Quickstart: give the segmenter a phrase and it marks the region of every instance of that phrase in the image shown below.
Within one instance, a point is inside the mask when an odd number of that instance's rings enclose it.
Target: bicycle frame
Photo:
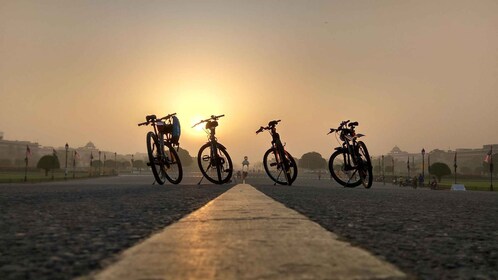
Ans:
[[[343,140],[344,138],[343,143],[341,148],[336,148],[336,150],[340,150],[340,149],[345,151],[347,152],[343,153],[344,157],[344,161],[346,169],[350,169],[352,170],[356,168],[358,164],[357,163],[357,158],[356,147],[357,145],[355,136],[345,135],[345,133],[341,131],[341,137]]]
[[[218,157],[217,154],[217,143],[218,145],[217,139],[215,136],[215,127],[210,127],[209,130],[210,130],[208,139],[208,143],[210,143],[211,147],[211,151],[210,166],[214,165],[215,167],[218,163],[216,161]],[[219,172],[219,170],[216,171]]]
[[[160,131],[157,127],[159,123],[163,123],[162,120],[166,120],[166,122],[164,122],[164,125],[170,125],[171,123],[171,117],[175,115],[176,113],[175,114],[171,114],[166,116],[162,118],[157,119],[155,115],[151,115],[146,117],[147,122],[139,124],[139,126],[142,125],[146,125],[150,123],[153,128],[154,132],[154,134],[158,140],[159,144],[158,148],[157,146],[158,151],[164,151],[165,142],[167,143],[171,143],[170,135],[168,133],[164,133]],[[159,154],[160,158],[163,154],[166,158],[168,156],[162,152]]]
[[[272,138],[271,144],[271,148],[266,152],[263,158],[263,163],[266,171],[269,176],[275,183],[292,185],[296,178],[297,174],[297,168],[295,163],[291,155],[285,150],[284,146],[281,141],[280,136],[276,130],[276,126],[281,120],[275,120],[269,122],[268,126],[264,127],[260,127],[255,133],[258,134],[265,130],[269,132]],[[268,157],[271,153],[274,157],[274,162],[267,162]],[[272,171],[270,171],[272,167],[275,168],[278,174],[271,175]],[[286,181],[281,181],[280,178],[283,173]]]
[[[281,141],[280,138],[279,134],[276,131],[276,127],[272,127],[270,131],[269,132],[272,137],[272,147],[275,148],[276,151],[275,156],[279,164],[281,164],[284,162],[285,156],[285,151],[284,146]]]
[[[194,127],[202,123],[206,123],[204,130],[208,135],[208,142],[200,148],[198,156],[198,164],[204,176],[201,179],[198,184],[201,182],[204,177],[214,183],[227,183],[232,174],[233,166],[225,147],[217,141],[216,135],[216,128],[218,124],[217,120],[225,115],[221,115],[217,116],[213,115],[209,118],[201,121],[192,126]],[[207,171],[215,167],[217,177],[212,177],[207,175]],[[201,153],[209,146],[209,153],[203,154]],[[203,167],[202,161],[208,163],[207,167]],[[225,172],[229,174],[223,179]],[[228,163],[228,168],[224,165]],[[220,155],[221,152],[224,155]]]
[[[181,162],[174,148],[175,144],[179,149],[179,145],[177,142],[173,142],[172,134],[173,128],[172,118],[177,113],[173,113],[161,118],[157,118],[156,115],[150,115],[146,116],[146,121],[138,124],[138,126],[147,125],[151,125],[153,130],[148,132],[146,138],[149,161],[147,165],[151,167],[152,171],[157,182],[162,185],[165,179],[176,185],[181,181],[183,173],[182,172]]]

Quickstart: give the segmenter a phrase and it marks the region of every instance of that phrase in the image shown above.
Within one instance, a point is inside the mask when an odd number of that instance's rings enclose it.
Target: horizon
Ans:
[[[430,150],[424,149],[426,154],[435,151],[442,151],[446,153],[455,152],[466,150],[470,150],[472,151],[485,149],[486,146],[498,146],[498,143],[486,143],[488,144],[483,144],[478,147],[454,147],[453,149],[436,148]],[[110,150],[99,149],[99,146],[90,140],[83,145],[73,146],[69,146],[69,150],[76,150],[85,147],[89,143],[95,144],[95,149],[101,151],[105,152],[116,153],[121,156],[129,156],[133,155],[142,154],[146,155],[148,151],[137,151],[129,153],[120,153],[116,151]],[[5,137],[0,140],[22,142],[29,142],[33,144],[38,144],[40,148],[58,149],[59,150],[65,149],[64,145],[57,146],[53,145],[46,145],[26,139],[5,139]],[[397,144],[388,151],[384,153],[378,154],[370,154],[371,157],[376,158],[383,156],[389,156],[394,148],[398,148],[404,153],[408,153],[409,155],[413,155],[420,154],[421,151],[411,151],[400,148]],[[180,145],[179,148],[183,149],[189,152],[191,157],[195,157],[198,156],[191,151],[185,148]],[[304,154],[308,153],[317,152],[315,151],[311,150],[299,155],[292,155],[296,158],[300,159]],[[327,154],[325,155],[318,152],[326,161],[330,155]],[[261,160],[257,160],[254,162],[262,161],[262,157]],[[236,161],[234,164],[238,164]],[[482,155],[485,156],[485,153]]]
[[[255,135],[256,130],[275,118],[283,120],[277,128],[288,151],[296,158],[314,150],[327,159],[337,145],[334,137],[325,133],[346,119],[359,122],[358,132],[367,135],[364,139],[371,155],[387,154],[395,145],[407,151],[466,148],[474,149],[498,142],[497,122],[490,114],[497,107],[498,41],[496,34],[498,2],[485,0],[476,2],[460,1],[419,2],[377,1],[372,3],[363,1],[285,1],[221,1],[115,2],[72,1],[68,2],[0,1],[0,93],[3,101],[0,110],[0,130],[10,139],[25,139],[45,145],[82,147],[90,140],[101,149],[126,154],[145,151],[145,135],[148,130],[137,126],[149,113],[161,116],[176,112],[182,125],[180,145],[194,156],[206,139],[203,131],[190,128],[192,124],[211,115],[225,114],[217,130],[218,140],[226,146],[235,163],[240,163],[246,154],[251,162],[260,161],[271,140],[269,135]]]

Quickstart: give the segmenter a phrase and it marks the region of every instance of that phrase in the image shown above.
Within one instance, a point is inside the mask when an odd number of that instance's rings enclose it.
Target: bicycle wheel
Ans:
[[[370,188],[372,185],[373,180],[372,167],[371,160],[366,146],[363,141],[358,141],[357,145],[358,149],[357,153],[358,157],[357,162],[359,175],[360,175],[361,182],[365,188]]]
[[[163,161],[163,169],[160,170],[164,173],[164,177],[173,184],[177,184],[181,182],[183,175],[183,171],[181,162],[177,152],[174,148],[170,143],[165,145],[165,150],[164,152],[166,156]]]
[[[164,169],[160,154],[158,150],[159,145],[158,140],[156,136],[153,132],[148,132],[146,137],[147,149],[149,161],[149,166],[150,166],[155,179],[157,183],[161,185],[165,183],[165,179],[164,172],[160,171]]]
[[[265,153],[263,158],[263,162],[264,168],[269,177],[276,183],[283,185],[290,185],[294,182],[297,177],[297,165],[295,161],[291,155],[285,150],[285,161],[287,164],[284,164],[284,161],[279,161],[280,157],[277,152],[276,148],[269,148]],[[287,165],[287,172],[285,171],[286,167],[285,165]]]
[[[359,175],[358,170],[352,167],[346,162],[346,158],[350,155],[346,152],[337,150],[331,156],[329,160],[329,170],[332,176],[336,182],[345,187],[354,187],[359,186],[362,182]]]
[[[216,143],[216,151],[212,150],[211,143],[207,143],[201,147],[198,153],[198,164],[201,172],[206,179],[213,183],[218,184],[223,184],[229,182],[232,176],[233,170],[233,166],[232,161],[229,155],[225,149],[220,144]]]

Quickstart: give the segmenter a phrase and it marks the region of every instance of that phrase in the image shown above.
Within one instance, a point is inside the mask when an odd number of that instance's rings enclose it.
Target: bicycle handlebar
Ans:
[[[265,130],[269,130],[275,127],[281,120],[272,120],[274,121],[270,121],[266,127],[261,126],[256,132],[256,134],[258,134]]]
[[[156,115],[152,114],[153,115],[147,115],[146,118],[146,122],[140,123],[139,122],[138,126],[147,125],[151,123],[152,122],[156,121],[165,120],[170,118],[176,115],[176,113],[171,113],[173,114],[168,114],[168,115],[161,118],[157,119]]]
[[[347,125],[348,126],[352,129],[351,130],[354,130],[354,127],[359,125],[360,124],[356,121],[354,122],[350,122],[350,120],[346,120],[341,122],[338,128],[334,129],[335,128],[330,128],[329,134],[328,132],[327,135],[332,133],[335,132],[346,130],[350,130],[348,129],[343,127]]]
[[[204,120],[202,120],[192,126],[192,128],[202,123],[207,122],[212,120],[214,121],[220,118],[225,116],[223,113],[222,115],[218,115],[218,116],[213,115],[209,118]]]

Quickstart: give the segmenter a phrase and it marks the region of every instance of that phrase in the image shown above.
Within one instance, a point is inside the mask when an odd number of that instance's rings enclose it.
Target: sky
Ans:
[[[358,132],[367,135],[363,139],[373,156],[387,153],[396,145],[409,152],[434,149],[479,148],[485,144],[498,143],[498,0],[460,1],[354,1],[232,1],[150,1],[82,1],[48,0],[44,1],[0,0],[0,127],[5,139],[35,141],[42,145],[60,147],[67,143],[72,147],[82,147],[90,140],[100,149],[125,154],[146,151],[145,140],[147,128],[136,126],[149,114],[163,115],[176,112],[182,124],[181,146],[194,156],[207,138],[202,130],[190,128],[192,124],[211,115],[225,114],[217,130],[218,140],[226,146],[234,161],[239,162],[246,154],[253,163],[260,160],[272,141],[268,134],[255,135],[255,131],[275,118],[283,121],[277,127],[288,151],[296,158],[315,150],[327,159],[338,142],[328,131],[346,119],[359,121]]]

